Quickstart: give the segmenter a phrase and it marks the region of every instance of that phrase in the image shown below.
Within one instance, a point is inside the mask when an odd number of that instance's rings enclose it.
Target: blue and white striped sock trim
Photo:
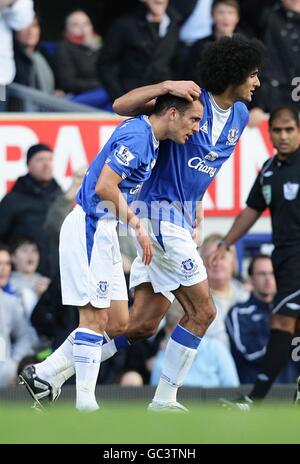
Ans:
[[[192,349],[197,349],[202,339],[191,332],[180,325],[178,324],[174,330],[171,336],[172,339],[176,342],[182,345]]]
[[[103,336],[101,335],[88,333],[86,332],[77,331],[75,335],[74,345],[84,345],[89,346],[102,345],[103,341]]]

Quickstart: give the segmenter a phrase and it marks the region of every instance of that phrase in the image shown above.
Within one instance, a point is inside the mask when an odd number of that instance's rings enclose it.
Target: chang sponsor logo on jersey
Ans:
[[[226,145],[235,145],[237,142],[239,138],[239,130],[236,128],[231,128],[228,133]]]
[[[210,177],[214,177],[217,171],[217,169],[206,165],[205,161],[203,160],[199,157],[192,157],[188,162],[188,166],[191,168],[209,175]]]
[[[118,162],[119,163],[125,166],[129,166],[131,161],[136,157],[130,152],[128,148],[127,148],[123,145],[121,145],[116,151],[115,149],[114,155],[116,159]]]

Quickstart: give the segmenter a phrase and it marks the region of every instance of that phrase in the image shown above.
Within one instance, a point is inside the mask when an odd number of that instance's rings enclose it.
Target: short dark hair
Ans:
[[[47,151],[48,152],[53,153],[52,149],[51,148],[48,144],[43,143],[40,143],[30,146],[27,152],[26,157],[27,165],[32,157],[33,157],[37,154],[43,151]]]
[[[237,0],[214,0],[212,4],[211,11],[212,15],[213,14],[216,7],[220,4],[224,4],[228,6],[234,7],[237,11],[239,15],[240,13],[240,6]]]
[[[254,268],[255,264],[258,260],[265,259],[271,260],[271,258],[270,256],[266,254],[261,253],[259,254],[254,256],[251,260],[249,264],[248,271],[248,275],[251,276],[253,275]]]
[[[153,114],[161,114],[165,113],[169,109],[173,107],[175,107],[179,112],[183,112],[187,109],[191,102],[190,102],[185,98],[179,97],[168,93],[158,97],[156,100],[155,106],[153,112]],[[199,99],[203,106],[203,102],[201,98],[201,96]]]
[[[35,245],[39,251],[39,248],[37,243],[33,238],[25,236],[18,236],[10,242],[10,249],[11,253],[15,253],[16,250],[20,247],[25,244]]]
[[[299,114],[295,107],[294,107],[290,105],[282,105],[278,107],[271,111],[269,119],[269,127],[271,127],[272,123],[279,117],[284,113],[289,113],[290,117],[296,122],[297,127],[300,127]]]
[[[216,95],[220,95],[226,90],[229,85],[237,86],[243,84],[251,73],[262,66],[265,55],[265,48],[262,42],[256,39],[249,39],[240,34],[235,34],[231,37],[224,37],[214,42],[208,44],[205,48],[199,64],[199,68],[200,86]]]

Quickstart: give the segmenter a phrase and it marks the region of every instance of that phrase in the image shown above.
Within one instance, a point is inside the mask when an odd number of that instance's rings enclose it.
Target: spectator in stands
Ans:
[[[198,63],[201,59],[205,45],[221,38],[225,36],[231,36],[235,32],[243,32],[236,29],[239,22],[240,12],[239,4],[237,0],[214,0],[212,6],[213,29],[211,34],[194,42],[189,48],[188,60],[184,69],[186,73],[182,75],[197,81],[198,79],[199,72],[195,70],[195,63]]]
[[[43,339],[47,339],[52,350],[55,350],[78,325],[78,311],[76,307],[62,305],[61,290],[60,276],[59,271],[53,278],[48,288],[42,295],[32,312],[31,317],[31,322],[39,337]]]
[[[235,361],[239,377],[241,383],[254,383],[261,368],[261,362],[266,351],[266,345],[269,337],[270,329],[270,322],[272,302],[276,292],[276,286],[271,258],[266,255],[261,254],[256,256],[251,260],[248,271],[249,279],[253,289],[248,300],[242,303],[238,302],[227,314],[225,321],[230,341],[231,351]]]
[[[172,78],[171,64],[175,54],[178,38],[178,26],[176,13],[168,7],[168,0],[162,0],[158,2],[154,0],[144,0],[136,12],[130,15],[119,18],[112,24],[100,53],[99,68],[99,75],[112,100],[137,87],[155,83]]]
[[[40,40],[41,30],[39,18],[36,15],[33,22],[27,27],[15,33],[15,51],[16,71],[15,82],[44,92],[49,95],[54,94],[55,86],[55,81],[53,72],[51,68],[43,55],[39,52],[38,47]]]
[[[29,25],[34,17],[33,4],[33,0],[0,0],[0,80],[0,86],[4,86],[9,84],[13,81],[15,74],[15,67],[13,47],[13,30],[19,30]],[[0,112],[4,107],[4,102],[0,102]]]
[[[86,104],[107,110],[112,111],[111,99],[105,89],[104,89],[98,76],[97,64],[101,45],[101,39],[95,32],[90,19],[84,11],[76,10],[69,14],[66,18],[64,36],[64,40],[59,44],[57,52],[56,60],[58,79],[61,88],[67,93],[74,94],[71,99],[76,102]]]
[[[191,46],[198,41],[208,36],[212,33],[212,23],[211,8],[213,0],[195,0],[193,1],[171,0],[171,4],[180,14],[180,20],[184,19],[184,21],[180,28],[179,35],[179,41],[174,62],[174,71],[176,79],[183,79],[185,76],[190,74],[190,71],[187,72],[186,65],[190,69],[191,66],[189,62],[190,52]],[[186,9],[190,13],[186,16]]]
[[[180,30],[180,41],[184,43],[188,46],[205,37],[211,34],[212,28],[211,5],[212,7],[213,0],[197,0],[191,13],[182,26]],[[176,8],[176,1],[174,5]]]
[[[193,387],[199,386],[204,387],[237,387],[239,384],[238,376],[233,359],[227,347],[217,339],[206,334],[198,348],[195,360],[185,380],[183,385]],[[165,337],[161,344],[160,349],[152,364],[151,381],[151,385],[157,385],[159,381],[164,357],[165,348],[169,338],[177,324],[184,314],[179,302],[175,301],[170,308],[166,315],[167,324],[165,330]]]
[[[17,382],[16,378],[19,362],[26,356],[33,354],[33,346],[36,342],[36,335],[33,329],[29,324],[24,314],[23,309],[18,299],[15,295],[8,293],[3,290],[7,285],[9,281],[11,270],[11,259],[8,248],[4,245],[0,245],[0,387],[6,387]]]
[[[88,168],[84,166],[73,172],[72,176],[72,180],[71,184],[69,188],[66,192],[60,192],[60,193],[49,207],[46,217],[45,221],[44,226],[50,238],[54,245],[58,247],[59,243],[59,235],[62,224],[67,215],[71,212],[74,206],[78,190],[82,183],[83,178]]]
[[[13,243],[11,248],[12,254],[12,260],[14,267],[11,277],[11,283],[17,294],[21,298],[28,320],[30,317],[33,309],[41,295],[47,290],[50,282],[49,278],[43,276],[36,272],[40,259],[38,247],[35,241],[29,238],[21,237]]]
[[[211,265],[208,261],[209,256],[217,249],[219,242],[223,236],[216,234],[212,234],[205,239],[201,251],[202,257],[206,267],[211,294],[217,310],[217,315],[215,319],[208,329],[206,335],[214,337],[223,342],[229,349],[229,342],[225,325],[225,318],[230,308],[238,301],[245,301],[249,295],[242,283],[233,277],[236,274],[237,264],[234,246],[230,248],[222,260],[215,262]]]
[[[240,7],[241,11],[241,24],[242,28],[246,30],[249,35],[258,37],[258,38],[262,39],[266,29],[270,12],[274,4],[278,3],[278,0],[239,0]]]
[[[0,239],[6,243],[20,236],[24,236],[32,238],[38,245],[40,253],[40,264],[38,270],[42,275],[51,277],[57,269],[58,261],[58,250],[54,247],[50,247],[48,235],[44,229],[44,223],[50,205],[61,192],[61,188],[53,178],[53,154],[51,149],[48,145],[42,144],[38,144],[30,147],[27,152],[27,160],[28,172],[25,176],[19,177],[11,192],[6,195],[0,203]]]
[[[281,0],[281,2],[275,5],[268,18],[268,23],[266,28],[264,41],[268,52],[266,64],[262,71],[261,76],[262,86],[254,99],[256,118],[258,123],[264,118],[264,112],[269,112],[280,105],[292,105],[299,111],[299,102],[293,99],[293,89],[299,97],[296,89],[296,85],[299,87],[299,80],[294,86],[291,81],[296,77],[300,77],[300,46],[299,42],[300,32],[300,0]]]
[[[137,372],[135,371],[126,371],[121,377],[120,382],[120,386],[131,387],[140,387],[144,385],[142,376]]]

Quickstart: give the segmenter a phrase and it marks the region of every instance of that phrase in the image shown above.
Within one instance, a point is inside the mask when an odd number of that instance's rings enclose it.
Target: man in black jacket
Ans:
[[[49,238],[44,228],[44,222],[49,207],[54,200],[62,190],[53,178],[53,154],[51,149],[48,145],[42,144],[38,144],[30,147],[27,153],[28,174],[18,178],[12,190],[4,197],[0,203],[0,240],[7,243],[16,238],[22,236],[31,237],[38,245],[41,259],[38,270],[42,275],[50,276],[55,272],[58,260],[58,250],[53,250],[49,243]]]
[[[168,7],[168,0],[164,0],[158,3],[152,0],[144,0],[145,5],[141,5],[134,14],[129,15],[118,18],[112,25],[105,39],[104,44],[100,52],[99,65],[99,75],[102,82],[112,99],[119,97],[128,91],[141,86],[157,83],[172,78],[171,65],[177,48],[179,27],[177,13]]]

